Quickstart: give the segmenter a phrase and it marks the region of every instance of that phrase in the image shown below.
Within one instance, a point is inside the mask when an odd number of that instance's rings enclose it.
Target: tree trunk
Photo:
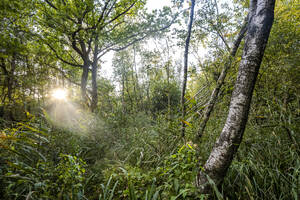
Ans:
[[[122,73],[122,111],[124,115],[126,111],[125,105],[126,107],[125,102],[125,80],[124,73]]]
[[[170,123],[171,117],[171,99],[170,84],[170,60],[168,60],[168,62],[166,64],[167,82],[168,90],[167,88],[168,96],[168,120]]]
[[[89,63],[88,61],[84,61],[83,70],[81,78],[81,90],[82,100],[85,105],[87,102],[87,83],[88,79],[89,67]]]
[[[13,104],[13,100],[12,95],[13,95],[14,79],[14,72],[16,68],[16,55],[17,54],[13,53],[11,63],[10,61],[11,67],[10,71],[8,71],[7,82],[7,87],[8,91],[7,91],[9,103],[11,105]]]
[[[98,59],[99,61],[98,55],[99,51],[98,44],[98,37],[97,35],[95,39],[94,52],[92,66],[92,93],[91,108],[91,112],[95,112],[96,108],[97,110],[98,100],[98,90],[97,83],[98,65]]]
[[[133,90],[134,100],[136,104],[135,105],[134,109],[138,111],[139,103],[137,92],[138,89],[137,88],[138,82],[137,84],[138,79],[136,77],[136,52],[134,46],[133,49],[133,64],[129,66],[131,66],[131,77],[133,84]]]
[[[9,73],[7,69],[6,70],[6,66],[4,58],[1,58],[1,65],[0,65],[2,69],[4,77],[3,81],[2,94],[4,96],[1,96],[1,103],[4,104],[6,99],[7,94],[6,94],[5,90],[7,86],[7,81],[8,83],[7,78],[9,77]]]
[[[207,123],[209,119],[211,113],[217,100],[219,93],[219,92],[221,88],[224,83],[228,69],[231,67],[232,61],[235,56],[239,46],[246,32],[247,28],[247,23],[248,17],[247,17],[239,33],[237,38],[234,43],[228,59],[225,64],[219,77],[215,88],[212,93],[204,111],[204,114],[198,130],[198,137],[201,138],[205,129]]]
[[[134,54],[134,69],[135,77],[136,91],[137,91],[136,95],[138,95],[137,106],[138,110],[142,110],[140,109],[144,107],[143,102],[143,97],[140,89],[139,82],[137,67],[135,66],[137,66],[136,61],[136,50],[135,46],[133,46]]]
[[[189,23],[188,27],[188,31],[186,40],[185,44],[184,61],[184,67],[183,82],[181,96],[182,117],[182,128],[181,133],[183,138],[185,135],[185,125],[184,120],[186,111],[185,100],[185,94],[187,82],[187,78],[188,62],[189,42],[190,44],[191,33],[194,16],[194,14],[195,0],[191,0],[191,6]]]
[[[92,94],[91,107],[91,111],[94,112],[96,110],[98,102],[98,95],[97,78],[97,68],[98,70],[97,62],[94,62],[92,65]]]
[[[201,193],[208,193],[212,187],[208,183],[207,175],[218,185],[222,182],[237,150],[241,142],[246,125],[253,91],[258,73],[274,18],[274,12],[275,0],[251,0],[250,7],[250,11],[247,36],[237,78],[232,96],[227,119],[223,129],[211,152],[209,157],[204,166],[202,171],[200,169],[196,179],[196,184]]]

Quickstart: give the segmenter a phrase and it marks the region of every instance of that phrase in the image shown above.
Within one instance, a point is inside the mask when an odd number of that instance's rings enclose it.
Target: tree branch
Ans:
[[[45,0],[45,1],[48,5],[56,10],[57,10],[57,9],[56,5],[55,7],[54,4],[52,4],[49,0]]]
[[[167,29],[174,23],[178,16],[178,13],[172,20],[170,23],[163,27],[162,28],[148,31],[140,32],[141,33],[132,34],[132,35],[128,37],[123,39],[123,40],[107,46],[99,51],[100,52],[104,52],[100,54],[97,59],[98,59],[104,55],[108,52],[112,50],[115,51],[120,51],[125,49],[137,42],[138,42],[144,39],[150,35],[157,32],[163,31]],[[142,37],[134,39],[134,40],[123,46],[122,47],[114,48],[112,47],[116,46],[121,43],[127,40],[129,40],[133,38],[138,36],[139,35],[143,35]]]
[[[124,15],[134,6],[136,2],[133,2],[129,7],[119,14],[112,19],[110,20],[99,29],[102,30],[106,27],[105,26],[113,22],[123,15]]]
[[[52,47],[49,43],[45,42],[45,43],[53,52],[58,59],[64,63],[75,67],[82,67],[82,65],[72,63],[67,61],[60,56],[58,54],[54,47]]]

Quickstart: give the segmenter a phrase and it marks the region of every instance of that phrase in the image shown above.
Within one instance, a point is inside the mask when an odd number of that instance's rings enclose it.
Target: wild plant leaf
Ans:
[[[175,178],[174,181],[174,189],[176,193],[179,191],[179,182],[177,178]]]
[[[192,124],[184,120],[181,120],[181,121],[190,127],[192,127]]]
[[[110,192],[111,192],[109,199],[110,200],[114,199],[113,198],[114,192],[118,184],[118,181],[117,180],[115,184],[114,185],[114,186]]]
[[[177,196],[173,196],[172,195],[171,200],[176,200],[177,199],[185,193],[189,191],[189,189],[185,189],[181,190],[181,191]]]
[[[135,191],[134,187],[130,181],[129,183],[129,190],[130,200],[137,200],[135,193]]]
[[[47,134],[33,127],[23,123],[19,122],[17,125],[21,126],[19,127],[21,128],[25,127],[30,130],[37,133],[41,134],[45,136],[47,136]]]
[[[223,200],[224,199],[223,196],[218,189],[214,181],[207,175],[206,174],[207,180],[208,178],[209,183],[212,187],[218,199],[219,200]]]
[[[153,196],[152,200],[157,200],[159,196],[159,189],[158,192],[157,190]]]

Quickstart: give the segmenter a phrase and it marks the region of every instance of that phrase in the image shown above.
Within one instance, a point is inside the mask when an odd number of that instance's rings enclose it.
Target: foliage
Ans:
[[[223,185],[223,190],[229,199],[243,198],[244,199],[297,199],[299,184],[299,176],[300,170],[299,153],[296,149],[297,147],[288,139],[286,135],[283,135],[276,131],[270,136],[268,136],[267,128],[252,134],[252,138],[247,138],[242,146],[237,159],[232,165],[230,169]],[[236,191],[228,193],[225,191]],[[245,187],[240,187],[241,184]],[[261,141],[258,143],[254,141]]]
[[[163,82],[158,82],[153,85],[152,86],[153,94],[151,97],[151,101],[150,108],[153,113],[166,112],[166,110],[168,107],[168,97],[170,94],[170,105],[174,110],[174,108],[178,108],[180,101],[180,91],[178,86],[176,83],[172,83],[168,84]]]
[[[187,199],[200,199],[205,197],[202,195],[197,195],[197,190],[193,183],[194,177],[197,172],[196,168],[197,162],[195,151],[192,146],[188,144],[183,146],[174,154],[167,156],[162,166],[152,170],[145,170],[139,167],[123,166],[111,166],[110,169],[105,172],[105,177],[110,177],[108,181],[114,180],[117,185],[113,187],[116,192],[116,199],[152,199],[173,199],[178,199],[182,198]]]
[[[85,164],[81,159],[71,155],[62,154],[58,157],[53,153],[55,153],[51,147],[51,141],[50,132],[40,127],[35,127],[37,124],[24,124],[18,123],[15,128],[10,129],[6,129],[1,132],[1,173],[1,182],[7,186],[1,188],[1,192],[6,199],[21,199],[25,198],[29,199],[83,199],[83,186],[84,180]]]

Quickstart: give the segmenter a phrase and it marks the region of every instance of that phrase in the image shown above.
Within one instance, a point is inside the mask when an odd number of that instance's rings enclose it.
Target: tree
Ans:
[[[195,0],[191,0],[191,6],[189,22],[187,35],[185,43],[184,62],[184,68],[182,89],[181,96],[182,117],[182,137],[184,137],[185,133],[185,124],[184,119],[186,110],[185,101],[185,94],[187,82],[187,75],[188,65],[188,61],[189,45],[191,36],[194,14]]]
[[[96,83],[99,59],[109,51],[116,51],[123,50],[137,41],[141,40],[153,33],[164,30],[172,24],[168,18],[156,18],[152,15],[145,13],[142,9],[145,3],[141,0],[103,0],[99,1],[93,0],[89,0],[84,2],[79,0],[71,1],[47,0],[45,1],[40,1],[40,6],[38,14],[39,18],[39,22],[42,32],[41,36],[42,42],[46,43],[60,61],[73,67],[82,68],[81,85],[82,98],[86,103],[86,91],[88,80],[89,71],[92,71],[92,95],[91,110],[95,109],[97,105],[97,83]],[[163,14],[170,12],[167,8]]]
[[[7,118],[6,113],[11,120],[16,120],[23,117],[24,110],[27,110],[27,100],[35,95],[39,97],[38,93],[41,88],[40,86],[45,82],[36,83],[35,79],[39,77],[40,73],[30,73],[35,71],[33,65],[34,56],[29,57],[28,54],[35,52],[31,47],[37,44],[33,41],[31,32],[32,28],[32,16],[34,12],[31,8],[34,6],[33,1],[29,0],[22,2],[15,0],[9,1],[5,0],[0,2],[0,19],[1,23],[0,28],[0,84],[1,96],[0,100],[1,104],[0,109],[0,116]]]
[[[207,176],[208,176],[218,185],[222,182],[237,150],[241,142],[246,125],[248,117],[252,95],[262,59],[274,18],[274,12],[275,0],[251,0],[248,27],[246,40],[237,78],[231,100],[229,111],[225,125],[208,158],[202,170],[199,170],[196,181],[196,184],[201,193],[207,193],[210,189]]]
[[[247,29],[247,17],[246,19],[246,23],[244,23],[238,35],[238,36],[234,42],[233,46],[230,52],[229,58],[225,61],[224,66],[217,80],[217,81],[216,85],[204,110],[203,118],[201,120],[200,126],[198,130],[198,137],[201,138],[205,129],[207,123],[209,119],[211,113],[217,100],[220,90],[223,84],[227,74],[227,72],[230,67],[238,49]]]
[[[129,75],[133,73],[132,68],[133,63],[131,61],[130,56],[128,51],[124,50],[124,51],[117,52],[114,56],[113,61],[114,75],[116,80],[118,81],[121,88],[121,92],[122,110],[124,114],[125,114],[128,109],[127,108],[127,104],[131,105],[130,106],[130,109],[132,112],[133,108],[133,99],[130,88],[129,83],[129,81],[133,81],[134,80],[129,80],[133,77]],[[128,98],[129,102],[127,100]]]

